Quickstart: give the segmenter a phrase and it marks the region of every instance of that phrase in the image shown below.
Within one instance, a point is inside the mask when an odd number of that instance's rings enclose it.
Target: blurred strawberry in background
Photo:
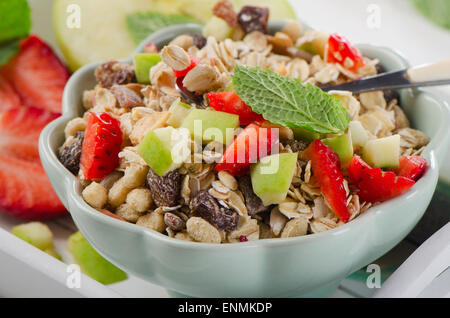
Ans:
[[[28,36],[31,27],[30,12],[27,1],[23,0],[0,0],[0,6],[4,12],[8,12],[8,19],[0,19],[0,143],[1,147],[0,156],[0,210],[17,218],[39,220],[52,218],[65,214],[66,210],[54,192],[40,162],[38,148],[38,141],[40,133],[45,126],[61,114],[61,104],[64,87],[70,75],[67,69],[47,44],[35,35]]]

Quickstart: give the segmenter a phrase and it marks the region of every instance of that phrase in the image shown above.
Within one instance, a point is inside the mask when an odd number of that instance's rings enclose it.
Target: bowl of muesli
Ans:
[[[80,231],[99,253],[124,270],[176,292],[198,297],[277,297],[302,295],[339,283],[343,278],[385,254],[406,236],[423,215],[435,189],[438,177],[438,161],[442,160],[449,131],[446,122],[449,118],[448,106],[443,101],[420,90],[382,91],[353,95],[342,91],[323,92],[320,88],[407,67],[407,62],[393,50],[368,45],[354,46],[342,36],[308,29],[293,20],[267,24],[267,11],[251,8],[239,14],[231,38],[202,37],[202,26],[191,24],[167,28],[150,36],[129,60],[101,62],[83,67],[71,77],[63,97],[63,116],[48,125],[40,137],[40,151],[43,164],[58,195],[71,214]]]

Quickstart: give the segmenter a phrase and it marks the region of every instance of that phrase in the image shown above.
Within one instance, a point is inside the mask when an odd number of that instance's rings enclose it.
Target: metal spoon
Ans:
[[[198,95],[189,91],[185,89],[183,89],[179,86],[177,80],[175,83],[175,88],[183,99],[190,104],[194,104],[200,106],[204,105],[203,104],[203,97],[202,95]]]
[[[431,86],[448,85],[450,84],[450,59],[444,61],[410,68],[403,70],[386,73],[371,77],[339,85],[322,87],[323,90],[327,92],[333,90],[342,90],[349,91],[354,93],[367,92],[379,90],[395,89],[419,87]]]

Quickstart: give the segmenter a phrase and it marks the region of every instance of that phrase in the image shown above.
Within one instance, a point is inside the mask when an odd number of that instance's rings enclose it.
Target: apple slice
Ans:
[[[365,145],[363,149],[363,158],[370,166],[378,168],[395,169],[399,167],[400,147],[400,136],[399,134],[391,136],[377,139],[369,140]]]
[[[354,147],[364,147],[369,138],[368,132],[366,130],[359,121],[351,121],[349,124],[349,132],[351,136],[352,142]]]
[[[139,146],[138,151],[141,156],[152,169],[156,173],[160,176],[164,176],[169,172],[178,168],[189,159],[191,154],[190,149],[190,134],[188,130],[183,128],[177,129],[170,127],[160,128],[149,132]]]
[[[134,55],[134,63],[136,78],[139,83],[144,84],[150,84],[150,69],[161,61],[161,58],[159,54],[145,53],[139,53]]]
[[[57,259],[61,260],[61,256],[54,250],[53,238],[53,234],[47,225],[40,222],[32,222],[29,223],[18,225],[12,228],[12,234],[41,250]]]
[[[193,108],[189,105],[182,102],[178,99],[171,106],[168,111],[169,111],[171,115],[170,116],[167,122],[167,124],[173,127],[178,128],[179,128],[184,120],[189,114],[192,109]]]
[[[76,264],[78,264],[83,272],[95,280],[105,285],[115,283],[127,279],[127,274],[112,264],[95,251],[79,231],[70,237],[67,246]]]
[[[297,153],[284,153],[282,154],[276,154],[263,158],[259,163],[254,165],[251,170],[251,177],[253,189],[256,195],[262,200],[264,205],[268,206],[272,204],[277,204],[283,201],[286,197],[293,178],[298,157]]]
[[[331,138],[323,139],[322,142],[326,145],[333,149],[334,152],[338,155],[340,160],[341,166],[345,167],[349,164],[353,157],[353,149],[352,140],[349,134],[344,134],[339,136]]]
[[[234,133],[235,129],[239,126],[239,117],[240,116],[223,112],[199,109],[193,109],[185,119],[183,122],[181,127],[188,129],[195,140],[201,139],[204,144],[214,141],[227,145],[233,141]]]

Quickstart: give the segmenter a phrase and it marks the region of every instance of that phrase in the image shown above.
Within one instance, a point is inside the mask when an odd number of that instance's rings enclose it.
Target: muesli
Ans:
[[[230,38],[220,39],[188,34],[177,37],[159,52],[150,43],[148,53],[136,54],[133,66],[112,61],[102,64],[95,72],[98,82],[96,87],[84,93],[83,102],[86,112],[82,118],[75,118],[66,125],[66,139],[59,152],[59,158],[69,171],[77,175],[83,186],[82,196],[87,203],[101,212],[181,240],[209,243],[236,243],[262,239],[296,237],[334,229],[354,219],[374,205],[406,192],[424,173],[427,163],[420,155],[429,140],[423,133],[412,128],[399,103],[399,96],[393,91],[379,91],[354,95],[344,91],[323,92],[319,87],[342,83],[377,74],[382,71],[378,60],[366,58],[342,35],[303,29],[299,23],[292,21],[274,35],[268,34],[269,10],[248,6],[236,13],[229,1],[220,1],[214,9],[215,14],[226,21],[233,31]]]

